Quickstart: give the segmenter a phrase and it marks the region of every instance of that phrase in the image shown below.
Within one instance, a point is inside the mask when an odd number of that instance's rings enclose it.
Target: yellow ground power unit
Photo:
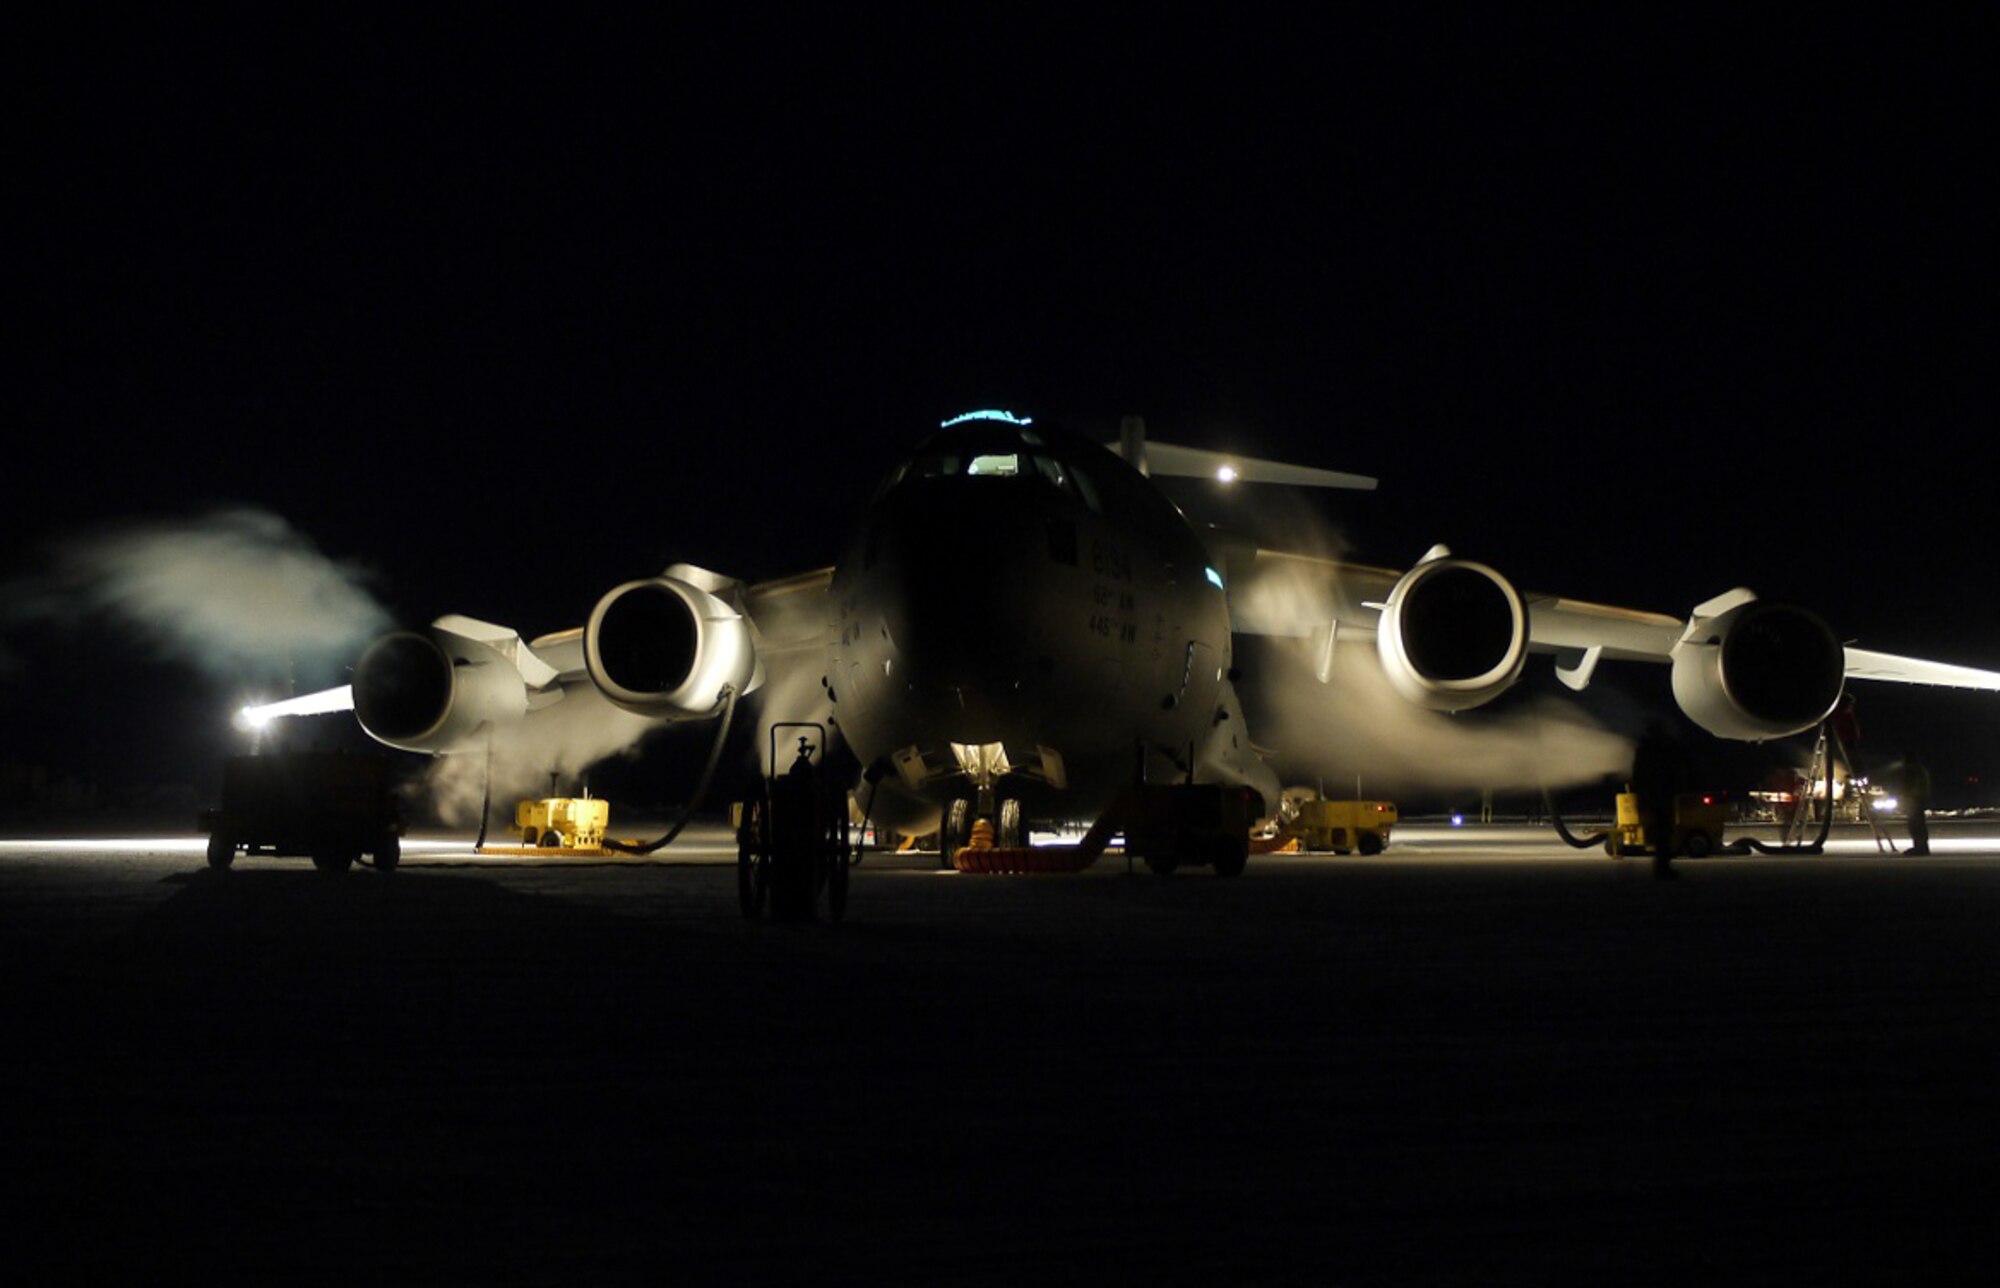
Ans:
[[[1378,854],[1387,846],[1392,828],[1399,819],[1394,803],[1379,801],[1308,799],[1297,802],[1297,815],[1285,830],[1298,836],[1307,850],[1348,854],[1357,850],[1363,854]]]
[[[1662,838],[1653,822],[1643,815],[1637,794],[1627,791],[1616,797],[1616,824],[1604,840],[1607,853],[1613,856],[1656,854],[1663,839],[1669,852],[1699,859],[1717,851],[1722,843],[1725,807],[1720,795],[1709,793],[1686,793],[1676,796],[1666,835]]]
[[[608,800],[587,798],[550,798],[518,801],[516,816],[516,831],[525,845],[547,849],[590,850],[602,847],[608,823]]]

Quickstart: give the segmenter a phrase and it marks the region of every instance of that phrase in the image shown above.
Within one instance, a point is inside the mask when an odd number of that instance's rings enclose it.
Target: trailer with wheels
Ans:
[[[1099,821],[1113,820],[1126,836],[1125,852],[1140,856],[1151,872],[1166,877],[1185,867],[1209,866],[1217,877],[1240,877],[1248,863],[1250,826],[1257,813],[1254,794],[1233,784],[1184,784],[1139,785],[1123,791]]]
[[[199,829],[208,833],[207,860],[211,869],[229,869],[238,854],[307,855],[321,871],[344,872],[366,854],[379,871],[393,871],[398,864],[404,824],[390,785],[387,761],[382,757],[325,752],[290,752],[230,757],[224,764],[220,807],[200,814]]]
[[[824,772],[826,729],[820,724],[780,723],[771,727],[771,764],[775,767],[778,730],[816,730],[818,740],[801,733],[795,758],[787,770],[767,776],[756,795],[742,805],[738,830],[738,889],[740,910],[746,919],[803,924],[817,920],[823,895],[828,921],[839,922],[845,913],[849,868],[854,858],[845,789]]]

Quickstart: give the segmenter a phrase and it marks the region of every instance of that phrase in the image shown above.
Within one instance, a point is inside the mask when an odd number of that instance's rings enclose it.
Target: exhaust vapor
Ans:
[[[1339,645],[1323,684],[1303,646],[1285,648],[1267,680],[1275,681],[1271,715],[1257,737],[1278,747],[1280,774],[1289,782],[1308,774],[1324,777],[1330,792],[1343,795],[1358,774],[1371,790],[1443,790],[1475,788],[1511,791],[1558,789],[1629,771],[1633,745],[1628,738],[1598,725],[1571,701],[1541,696],[1525,707],[1454,715],[1420,708],[1393,691],[1370,645]]]
[[[573,687],[561,702],[493,735],[491,747],[491,788],[495,821],[510,818],[514,801],[524,798],[541,798],[549,794],[551,772],[558,776],[558,791],[566,792],[594,764],[613,757],[637,755],[645,736],[663,727],[658,721],[613,706],[591,685]],[[450,826],[473,826],[478,823],[487,784],[488,756],[484,747],[434,756],[422,781],[440,821]]]
[[[569,792],[591,766],[612,758],[638,756],[648,735],[671,730],[666,736],[708,741],[718,734],[713,719],[678,728],[616,707],[591,685],[574,685],[562,701],[493,736],[491,788],[495,821],[505,817],[516,799],[546,796],[552,772],[558,775],[558,791]],[[737,747],[746,736],[752,743],[750,754],[762,773],[771,773],[771,730],[778,720],[828,723],[832,705],[818,680],[823,671],[816,651],[796,656],[771,658],[765,684],[737,704],[729,743]],[[486,791],[487,757],[484,748],[436,756],[423,780],[440,821],[453,826],[476,826]],[[779,739],[777,770],[790,766],[796,743]],[[712,793],[708,806],[720,803]]]
[[[367,587],[368,576],[356,566],[334,561],[277,514],[254,508],[233,508],[187,519],[132,522],[96,530],[56,544],[47,574],[9,590],[9,619],[75,624],[99,617],[127,629],[159,655],[186,663],[223,684],[294,681],[308,688],[337,676],[363,643],[389,628],[390,616]]]
[[[1567,787],[1629,770],[1633,740],[1600,725],[1570,699],[1538,695],[1526,705],[1503,699],[1497,706],[1453,715],[1416,706],[1395,692],[1381,667],[1371,634],[1344,636],[1330,649],[1323,631],[1305,638],[1265,638],[1253,644],[1259,714],[1252,726],[1258,742],[1277,748],[1277,768],[1287,784],[1320,776],[1332,791],[1348,791],[1357,776],[1385,791],[1483,789],[1515,791]],[[1253,585],[1241,586],[1238,612],[1247,620],[1318,623],[1352,618],[1363,602],[1387,594],[1388,577],[1351,571],[1335,579],[1326,565],[1303,560],[1259,562]],[[1269,544],[1324,560],[1346,559],[1349,544],[1333,526],[1290,498],[1268,508],[1264,535]]]

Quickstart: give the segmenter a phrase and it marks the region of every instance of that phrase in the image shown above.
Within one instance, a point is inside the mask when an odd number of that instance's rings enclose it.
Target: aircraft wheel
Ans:
[[[216,870],[226,870],[231,867],[236,853],[234,842],[224,832],[217,830],[210,835],[207,847],[207,863],[210,868]]]
[[[998,815],[995,825],[995,845],[999,848],[1018,848],[1025,844],[1026,836],[1021,804],[1018,799],[1009,797],[999,803]]]
[[[400,861],[400,839],[395,833],[389,833],[379,841],[373,855],[374,865],[378,871],[391,872],[396,870]]]
[[[963,797],[956,797],[945,806],[940,828],[940,867],[951,868],[954,854],[969,842],[971,827],[971,801]]]

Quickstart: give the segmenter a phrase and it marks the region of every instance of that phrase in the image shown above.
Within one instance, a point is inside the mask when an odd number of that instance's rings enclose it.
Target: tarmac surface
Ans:
[[[719,829],[691,832],[666,861],[478,858],[460,837],[412,838],[400,872],[321,875],[304,860],[249,858],[211,874],[197,838],[0,841],[0,934],[8,1234],[0,1260],[15,1282],[86,1281],[113,1270],[221,1281],[591,1283],[639,1278],[760,1283],[1161,1281],[1402,1283],[1989,1281],[2000,1108],[2000,825],[1938,822],[1930,858],[1879,856],[1865,833],[1841,829],[1829,855],[1687,860],[1664,882],[1644,862],[1564,849],[1546,828],[1401,827],[1383,857],[1257,856],[1241,880],[1132,872],[1113,854],[1079,877],[941,874],[934,856],[872,856],[855,873],[844,925],[745,924],[736,911],[732,852]]]

